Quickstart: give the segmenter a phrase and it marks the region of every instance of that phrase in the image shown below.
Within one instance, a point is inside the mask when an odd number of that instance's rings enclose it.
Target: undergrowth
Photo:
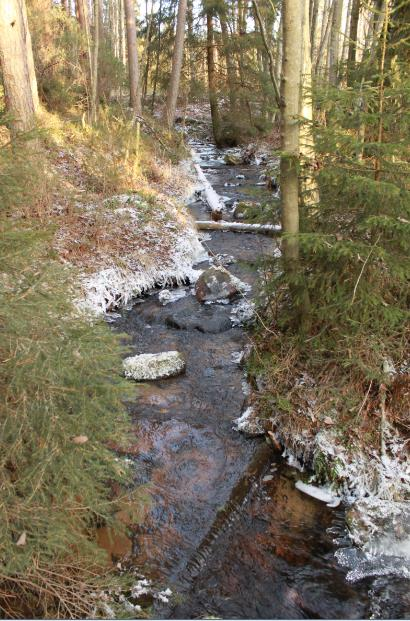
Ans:
[[[1,457],[0,608],[5,617],[85,617],[95,615],[95,593],[106,581],[106,555],[96,544],[96,525],[115,523],[114,514],[116,503],[115,485],[126,480],[126,467],[110,448],[110,444],[126,446],[128,421],[122,401],[129,390],[120,375],[123,347],[103,322],[90,323],[76,313],[70,300],[73,294],[73,271],[59,262],[52,250],[53,225],[46,216],[52,206],[47,202],[53,194],[52,179],[46,170],[46,155],[37,139],[35,153],[29,140],[34,136],[20,136],[15,142],[4,141],[0,151],[0,222],[1,234],[0,327]]]
[[[265,266],[265,290],[261,303],[265,324],[255,336],[257,347],[251,365],[253,372],[260,375],[266,388],[260,396],[260,409],[274,424],[283,438],[311,438],[321,429],[331,426],[346,446],[368,446],[382,452],[381,411],[385,404],[387,418],[396,424],[401,433],[408,433],[410,421],[396,415],[400,398],[397,384],[408,376],[410,275],[410,201],[408,148],[400,138],[400,129],[404,121],[408,91],[407,81],[399,89],[386,86],[385,97],[390,106],[384,114],[384,142],[378,143],[376,133],[379,90],[370,83],[362,87],[366,101],[365,112],[357,110],[357,97],[354,90],[327,89],[315,93],[317,101],[324,100],[327,112],[326,123],[315,128],[317,156],[316,175],[321,202],[302,211],[302,232],[299,237],[300,257],[297,273],[290,275],[285,273],[280,259],[269,260]],[[359,130],[363,123],[369,132],[364,143]],[[298,312],[303,302],[305,310],[304,322],[300,324]],[[376,162],[381,169],[380,179],[375,179]],[[386,368],[393,368],[395,373],[386,372]]]

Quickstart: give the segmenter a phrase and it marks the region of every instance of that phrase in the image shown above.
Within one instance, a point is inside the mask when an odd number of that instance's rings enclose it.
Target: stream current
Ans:
[[[181,297],[165,305],[161,303],[158,292],[138,301],[115,320],[114,329],[129,334],[133,354],[178,350],[186,354],[187,372],[179,377],[139,385],[136,400],[131,406],[135,439],[128,455],[135,466],[134,487],[146,484],[151,500],[141,525],[132,525],[133,537],[130,551],[132,565],[157,584],[170,588],[173,593],[168,603],[155,601],[152,614],[154,618],[298,619],[303,618],[410,618],[410,600],[407,581],[401,577],[374,571],[360,574],[355,581],[349,580],[349,571],[360,563],[360,555],[351,545],[345,526],[343,507],[332,509],[296,490],[294,484],[299,474],[284,462],[262,438],[248,438],[234,429],[233,420],[239,417],[246,406],[246,381],[236,356],[249,343],[245,328],[232,325],[229,319],[235,305],[201,305],[192,294],[192,286],[178,288]],[[273,197],[261,184],[257,165],[226,166],[222,154],[211,143],[196,141],[193,146],[198,154],[202,168],[217,192],[228,199],[228,205],[235,200],[261,200]],[[256,261],[275,251],[277,244],[274,239],[262,235],[215,231],[205,237],[204,244],[211,256],[233,257],[226,269],[254,288],[247,295],[254,296],[257,278]],[[206,205],[199,198],[189,206],[196,220],[210,219]],[[112,551],[115,560],[127,549],[114,545]],[[335,552],[344,551],[345,567],[338,563]],[[197,266],[205,269],[209,261]]]

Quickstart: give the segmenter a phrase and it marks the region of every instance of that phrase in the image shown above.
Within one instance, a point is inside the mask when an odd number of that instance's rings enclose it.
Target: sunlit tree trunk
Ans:
[[[130,94],[130,106],[136,115],[141,115],[141,94],[139,80],[139,68],[137,44],[136,19],[135,10],[133,0],[124,0],[124,7],[126,31],[128,58],[129,86]]]
[[[177,23],[172,64],[172,72],[167,94],[166,113],[166,117],[168,128],[172,128],[174,124],[175,120],[176,107],[179,89],[183,57],[185,30],[187,7],[187,0],[179,0],[178,7]]]
[[[7,111],[12,117],[10,124],[14,132],[32,129],[35,123],[35,104],[33,100],[33,84],[30,75],[27,46],[32,43],[27,40],[22,4],[24,0],[1,0],[0,5],[0,59]]]
[[[316,158],[315,153],[313,133],[313,121],[312,66],[311,45],[309,11],[309,0],[303,0],[304,4],[302,50],[302,91],[301,98],[300,115],[302,122],[300,129],[300,154],[302,159],[301,174],[301,196],[304,206],[310,206],[318,204],[319,200],[319,193],[317,184],[313,174],[313,169]]]

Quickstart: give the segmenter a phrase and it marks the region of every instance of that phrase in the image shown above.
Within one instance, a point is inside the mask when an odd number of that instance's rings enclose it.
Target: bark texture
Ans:
[[[35,104],[33,100],[32,83],[30,77],[27,49],[28,44],[26,32],[22,7],[24,0],[1,0],[0,5],[0,58],[7,110],[12,115],[11,126],[13,131],[23,131],[32,129],[35,122]]]

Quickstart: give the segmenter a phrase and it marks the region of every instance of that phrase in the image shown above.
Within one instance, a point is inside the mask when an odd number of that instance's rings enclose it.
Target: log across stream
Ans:
[[[247,438],[234,429],[233,420],[239,417],[246,406],[246,384],[243,371],[236,361],[249,340],[245,329],[239,325],[226,328],[226,318],[232,315],[232,305],[200,305],[188,286],[180,288],[180,298],[163,306],[157,293],[138,301],[114,322],[114,329],[129,334],[135,354],[179,349],[187,356],[186,374],[171,379],[141,384],[131,409],[135,439],[128,455],[133,464],[135,488],[145,484],[150,500],[144,520],[131,526],[134,536],[128,547],[132,566],[151,580],[172,592],[167,602],[156,600],[151,614],[156,618],[303,618],[403,618],[405,611],[407,591],[400,577],[358,574],[358,581],[347,581],[348,572],[361,561],[346,535],[343,506],[332,509],[294,489],[298,473],[276,455],[263,438]],[[277,249],[276,237],[216,230],[206,233],[205,246],[236,276],[252,286],[254,295],[257,279],[256,261]],[[194,146],[201,159],[201,168],[217,193],[233,200],[258,200],[269,197],[268,191],[258,184],[260,171],[256,165],[230,167],[224,164],[221,155],[212,144],[197,142]],[[206,205],[199,199],[190,204],[195,220],[210,220]],[[335,551],[345,548],[348,561],[342,568],[335,556]],[[119,559],[127,546],[117,549],[113,543],[112,552]],[[194,328],[188,320],[197,318]]]

